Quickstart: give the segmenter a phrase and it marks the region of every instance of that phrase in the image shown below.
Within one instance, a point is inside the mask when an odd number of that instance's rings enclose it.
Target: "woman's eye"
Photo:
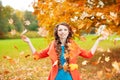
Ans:
[[[68,31],[68,29],[64,29],[64,31]]]
[[[62,29],[57,30],[60,31],[62,31]]]
[[[67,29],[64,29],[64,31],[67,31]]]

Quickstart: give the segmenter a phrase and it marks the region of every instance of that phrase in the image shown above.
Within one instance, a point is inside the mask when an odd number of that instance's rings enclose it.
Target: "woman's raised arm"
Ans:
[[[33,54],[37,51],[36,50],[32,44],[29,38],[23,35],[21,37],[24,42],[28,43],[29,46]]]

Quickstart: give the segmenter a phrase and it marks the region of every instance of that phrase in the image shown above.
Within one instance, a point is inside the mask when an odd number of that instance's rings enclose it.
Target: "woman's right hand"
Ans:
[[[30,43],[30,39],[26,36],[25,35],[21,35],[21,38],[24,42],[29,43]]]

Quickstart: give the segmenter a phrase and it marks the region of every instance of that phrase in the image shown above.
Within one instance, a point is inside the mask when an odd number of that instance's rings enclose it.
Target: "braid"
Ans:
[[[58,58],[58,67],[61,68],[62,68],[61,61],[60,63],[61,50],[61,43],[59,39],[57,40],[55,40],[55,46]],[[69,55],[69,50],[70,51],[68,47],[69,39],[67,39],[65,45],[65,54],[68,53]],[[68,69],[67,71],[69,71],[69,59],[70,57],[69,56],[66,58],[66,62]]]
[[[66,50],[65,49],[65,54],[68,53],[68,55],[70,54],[69,45],[68,47],[69,39],[66,40],[65,48]],[[69,67],[70,62],[69,64],[70,60],[70,56],[69,55],[67,58],[66,56],[66,62],[68,69],[67,70],[68,72],[70,68]]]
[[[58,67],[61,68],[62,68],[62,66],[60,62],[61,50],[61,46],[60,48],[61,44],[60,40],[56,40],[55,43],[56,41],[55,46],[56,50],[58,59]]]

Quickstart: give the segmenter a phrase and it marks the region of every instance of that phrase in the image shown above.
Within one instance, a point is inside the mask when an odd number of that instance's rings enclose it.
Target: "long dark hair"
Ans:
[[[68,47],[68,42],[69,44],[71,37],[72,39],[72,35],[73,33],[71,27],[66,23],[62,22],[64,23],[57,24],[54,30],[55,43],[55,47],[58,57],[58,64],[59,68],[62,68],[62,66],[60,62],[61,50],[61,43],[60,39],[58,35],[58,29],[59,25],[62,25],[67,27],[69,31],[69,34],[68,34],[64,47],[65,45],[65,54],[68,53],[70,52],[68,51],[70,51]],[[66,62],[69,66],[69,57],[66,58]]]

